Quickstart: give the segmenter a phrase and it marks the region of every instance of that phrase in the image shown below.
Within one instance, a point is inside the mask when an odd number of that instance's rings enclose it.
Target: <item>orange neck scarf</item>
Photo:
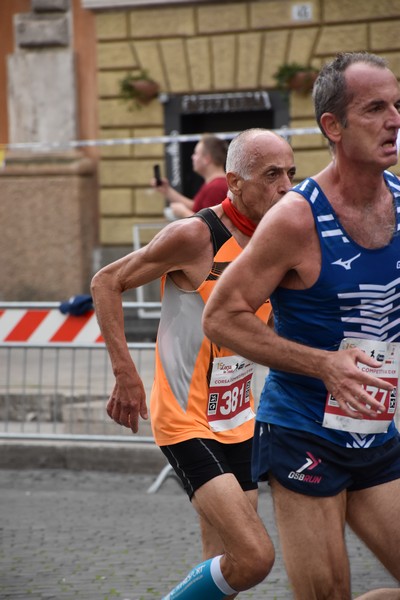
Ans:
[[[256,228],[257,224],[241,213],[238,210],[234,205],[228,197],[222,203],[222,208],[224,212],[232,222],[241,232],[250,237],[251,237],[254,232]]]

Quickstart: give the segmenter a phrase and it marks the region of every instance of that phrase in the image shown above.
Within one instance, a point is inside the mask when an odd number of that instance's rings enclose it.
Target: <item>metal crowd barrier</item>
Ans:
[[[139,434],[134,434],[129,430],[113,422],[106,413],[106,404],[114,383],[114,379],[108,354],[93,311],[82,317],[64,316],[59,310],[59,303],[20,303],[2,302],[0,306],[0,440],[22,440],[98,442],[104,443],[113,442],[154,444],[150,421],[140,421]],[[133,359],[143,381],[147,398],[149,398],[154,374],[154,355],[155,343],[149,342],[127,343]],[[172,468],[167,463],[149,488],[147,493],[156,493],[168,476],[175,476]],[[160,303],[128,302],[122,304],[125,310],[133,309],[143,311],[160,308]],[[265,368],[257,367],[253,381],[254,394],[258,397],[263,384]]]
[[[133,436],[129,430],[118,425],[109,418],[105,409],[107,401],[113,385],[113,378],[108,355],[103,344],[54,344],[50,347],[42,345],[30,345],[1,343],[0,351],[0,438],[48,439],[113,442],[117,441],[154,442],[148,424],[140,424],[145,434]],[[134,361],[147,387],[147,395],[149,395],[154,353],[154,343],[130,343],[129,347]]]
[[[0,306],[0,439],[35,439],[46,440],[154,443],[150,423],[141,420],[138,434],[132,435],[131,431],[113,422],[106,413],[106,404],[114,383],[110,361],[93,312],[83,317],[73,317],[62,315],[58,309],[59,303],[21,303],[2,302]],[[155,342],[129,342],[129,349],[143,381],[147,397],[149,399],[154,373],[154,356]],[[257,366],[253,381],[254,394],[258,399],[267,369]],[[125,302],[124,310],[158,309],[161,303]]]
[[[93,311],[82,317],[63,316],[58,309],[59,303],[8,303],[0,303],[0,438],[83,441],[155,443],[148,422],[141,422],[139,435],[134,435],[128,430],[116,424],[108,417],[105,408],[114,380],[109,358]],[[148,397],[150,392],[153,376],[154,354],[155,343],[149,342],[132,342],[128,344],[133,359],[142,377]],[[144,303],[128,302],[123,304],[125,310],[142,309]],[[146,303],[146,307],[159,308],[160,303]]]

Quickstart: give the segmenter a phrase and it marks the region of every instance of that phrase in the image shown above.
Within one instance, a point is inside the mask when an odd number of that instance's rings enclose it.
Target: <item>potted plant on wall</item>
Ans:
[[[126,101],[130,103],[132,110],[134,107],[139,108],[145,105],[158,96],[160,88],[159,84],[152,79],[148,74],[147,71],[143,69],[136,73],[129,72],[120,82],[120,89],[121,97]]]
[[[293,90],[303,94],[306,94],[312,91],[313,85],[318,75],[319,71],[313,67],[301,65],[295,62],[292,63],[284,64],[272,75],[277,82],[279,88],[285,91]]]

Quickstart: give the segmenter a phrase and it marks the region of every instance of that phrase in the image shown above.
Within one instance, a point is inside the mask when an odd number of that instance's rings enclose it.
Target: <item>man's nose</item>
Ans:
[[[284,174],[281,178],[280,180],[279,191],[282,195],[286,193],[290,190],[292,186],[292,182],[288,175]]]
[[[399,108],[397,107],[393,107],[393,109],[390,114],[390,117],[388,121],[388,126],[391,127],[395,127],[400,128],[400,115]]]

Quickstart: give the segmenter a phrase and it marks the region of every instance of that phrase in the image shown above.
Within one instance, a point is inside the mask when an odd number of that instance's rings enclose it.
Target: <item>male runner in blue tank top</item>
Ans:
[[[398,82],[382,58],[366,53],[342,53],[322,69],[312,91],[317,121],[331,148],[333,161],[321,172],[298,185],[264,217],[249,245],[222,277],[211,296],[204,313],[205,332],[213,341],[271,369],[258,408],[252,471],[255,479],[270,480],[276,516],[286,568],[297,600],[347,600],[351,598],[349,561],[345,541],[345,522],[366,543],[394,578],[400,582],[400,437],[393,420],[398,372],[400,332],[400,180],[387,170],[397,163],[396,139],[400,128],[400,90]],[[271,297],[276,329],[271,331],[253,315],[266,297]],[[399,588],[363,593],[363,600],[400,599]]]

